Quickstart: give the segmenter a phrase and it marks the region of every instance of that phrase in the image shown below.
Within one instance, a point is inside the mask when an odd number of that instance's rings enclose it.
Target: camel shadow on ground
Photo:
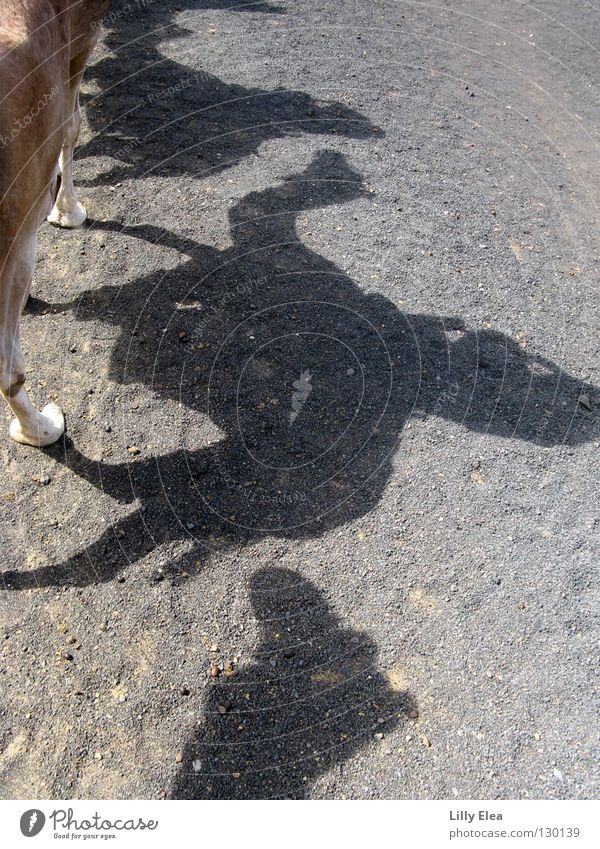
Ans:
[[[367,293],[339,267],[309,248],[297,233],[301,213],[362,198],[362,179],[341,154],[321,151],[304,171],[234,204],[229,215],[232,246],[221,251],[151,224],[124,228],[116,222],[90,222],[94,227],[174,248],[183,258],[176,268],[140,276],[122,285],[89,290],[68,305],[31,301],[34,312],[72,310],[79,321],[106,322],[120,329],[109,363],[109,376],[116,384],[147,386],[157,397],[182,403],[193,424],[195,415],[219,427],[223,438],[199,449],[192,444],[156,458],[140,455],[122,463],[96,462],[82,454],[69,438],[46,453],[116,501],[139,507],[62,563],[28,571],[9,569],[0,574],[0,587],[9,590],[65,585],[85,586],[112,580],[157,545],[187,540],[192,551],[167,567],[167,577],[193,571],[198,550],[210,556],[266,538],[316,538],[375,509],[386,488],[403,428],[411,416],[437,416],[476,432],[546,446],[577,445],[595,437],[578,398],[598,393],[545,358],[529,354],[515,340],[491,329],[475,330],[457,316],[407,314],[381,294]],[[395,690],[377,668],[376,645],[367,634],[342,626],[321,592],[306,579],[289,570],[270,568],[253,574],[249,594],[260,633],[253,660],[209,685],[203,726],[187,741],[172,798],[305,798],[314,781],[358,752],[369,739],[390,732],[417,708],[410,693]],[[78,155],[109,156],[116,164],[87,185],[152,175],[201,177],[255,154],[263,141],[301,133],[328,133],[366,139],[377,131],[368,120],[339,103],[322,104],[304,92],[252,89],[232,85],[163,57],[157,48],[164,39],[187,34],[158,3],[145,10],[141,37],[139,16],[120,16],[107,36],[108,55],[90,69],[105,94],[87,113],[95,137]],[[177,8],[230,8],[231,0],[180,0]],[[260,2],[252,10],[277,14],[278,6]],[[127,68],[119,59],[126,48]]]
[[[231,247],[221,251],[148,224],[127,228],[127,235],[176,248],[183,258],[176,268],[146,275],[125,284],[86,291],[71,304],[37,305],[37,309],[74,310],[78,320],[110,322],[120,328],[108,371],[117,384],[144,384],[160,398],[171,398],[219,428],[224,437],[203,448],[193,447],[194,427],[188,445],[166,455],[132,457],[128,463],[96,462],[84,456],[69,440],[48,452],[113,499],[140,507],[65,562],[25,572],[10,570],[1,575],[6,589],[62,584],[83,585],[110,580],[156,545],[186,539],[209,556],[269,537],[293,539],[318,537],[373,510],[384,492],[403,428],[410,416],[435,416],[453,421],[474,432],[546,446],[577,445],[594,438],[589,415],[578,402],[583,392],[594,398],[599,390],[578,380],[550,361],[532,354],[500,331],[471,329],[458,317],[406,313],[380,294],[367,293],[333,263],[308,248],[297,235],[297,219],[304,211],[350,201],[363,195],[362,180],[341,154],[321,151],[303,172],[287,177],[279,185],[247,195],[230,210]],[[95,222],[94,227],[120,231],[122,226],[113,222]]]
[[[249,88],[224,82],[217,77],[164,56],[159,49],[162,42],[183,39],[192,33],[185,25],[185,11],[221,7],[226,3],[187,0],[177,4],[178,13],[158,3],[144,8],[143,15],[126,13],[118,15],[121,5],[116,4],[107,18],[104,45],[110,52],[88,68],[85,79],[98,83],[102,95],[83,97],[87,120],[93,133],[92,138],[77,149],[77,158],[96,156],[113,160],[108,170],[90,179],[79,179],[77,184],[83,187],[99,186],[148,176],[157,177],[192,176],[201,179],[237,165],[244,158],[255,155],[264,142],[310,134],[367,140],[381,131],[364,116],[340,102],[320,100],[301,90]],[[280,8],[266,3],[232,4],[228,11],[278,15]]]

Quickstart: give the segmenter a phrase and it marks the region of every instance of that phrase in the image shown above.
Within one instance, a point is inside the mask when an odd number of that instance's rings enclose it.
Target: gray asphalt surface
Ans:
[[[39,403],[56,396],[67,413],[68,439],[43,453],[2,441],[0,785],[6,798],[591,798],[598,794],[598,467],[600,391],[598,319],[600,10],[584,0],[413,2],[334,0],[237,4],[223,0],[115,2],[84,84],[84,124],[75,175],[91,219],[81,231],[41,230],[34,294],[22,326],[32,392]]]

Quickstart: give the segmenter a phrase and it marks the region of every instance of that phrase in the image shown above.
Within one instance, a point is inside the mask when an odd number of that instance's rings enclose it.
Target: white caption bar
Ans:
[[[600,810],[597,802],[575,801],[380,801],[245,802],[219,801],[8,801],[0,802],[0,832],[4,845],[55,846],[70,844],[129,846],[207,846],[258,845],[263,849],[277,849],[323,845],[323,840],[331,840],[347,849],[376,845],[406,847],[440,846],[473,847],[497,846],[590,849],[600,846]]]

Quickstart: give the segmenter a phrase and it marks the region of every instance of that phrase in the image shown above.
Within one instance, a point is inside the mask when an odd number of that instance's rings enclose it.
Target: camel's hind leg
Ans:
[[[59,161],[59,167],[61,175],[61,182],[55,203],[48,217],[48,221],[56,225],[67,228],[73,228],[79,226],[86,220],[87,214],[85,207],[78,201],[75,193],[73,181],[73,155],[80,131],[81,119],[79,100],[79,94],[86,63],[95,43],[95,37],[91,42],[88,49],[84,50],[71,60],[70,67],[69,93],[67,98],[69,114],[65,127],[64,139]]]
[[[28,296],[34,264],[37,232],[37,222],[33,221],[33,226],[24,226],[6,251],[0,251],[0,291],[2,298],[0,314],[0,389],[15,416],[10,428],[10,436],[19,443],[42,447],[57,441],[64,432],[64,418],[61,409],[55,404],[48,404],[40,413],[31,402],[25,390],[25,364],[20,342],[19,325],[22,308]]]

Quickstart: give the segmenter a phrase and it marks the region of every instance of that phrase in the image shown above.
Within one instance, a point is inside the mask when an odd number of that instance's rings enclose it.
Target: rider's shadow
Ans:
[[[528,353],[514,340],[494,330],[474,331],[457,318],[404,313],[380,294],[367,294],[339,268],[301,242],[295,227],[301,212],[358,198],[362,193],[361,179],[340,154],[322,151],[302,173],[287,178],[279,185],[247,196],[230,211],[232,247],[220,251],[150,225],[127,228],[128,235],[175,248],[187,258],[175,269],[147,275],[122,286],[88,291],[72,303],[53,308],[74,310],[78,319],[115,323],[121,330],[108,370],[114,382],[141,384],[207,417],[223,432],[223,439],[202,449],[184,446],[170,454],[118,464],[90,461],[71,445],[52,454],[117,501],[143,506],[65,563],[24,573],[9,572],[2,575],[10,588],[61,583],[85,584],[112,579],[125,565],[145,555],[147,546],[186,538],[215,552],[272,535],[284,538],[315,537],[369,512],[377,505],[391,473],[393,459],[404,424],[411,415],[445,417],[473,431],[550,446],[581,443],[594,437],[589,414],[577,403],[583,392],[593,399],[598,389],[583,384],[548,360]],[[121,226],[108,221],[95,226],[120,230]]]
[[[90,101],[85,115],[93,134],[90,141],[78,148],[77,157],[111,157],[110,170],[89,179],[78,179],[80,186],[99,186],[144,176],[193,176],[201,178],[233,166],[246,157],[256,154],[263,143],[271,140],[308,134],[331,135],[360,139],[372,137],[378,130],[365,116],[339,102],[320,100],[301,90],[251,88],[224,81],[215,76],[164,56],[160,51],[161,43],[184,38],[192,33],[184,24],[185,18],[178,13],[189,9],[220,8],[219,0],[181,0],[176,11],[158,3],[144,8],[141,34],[139,15],[126,13],[119,15],[119,4],[115,5],[105,20],[106,30],[103,41],[107,54],[88,68],[85,80],[95,80],[102,92],[101,96],[83,97],[84,104]],[[274,3],[232,4],[227,11],[259,12],[275,15],[281,10]],[[180,51],[185,56],[185,42]]]
[[[376,647],[367,634],[344,627],[328,605],[324,594],[299,574],[286,569],[270,568],[257,571],[251,578],[250,599],[259,630],[259,642],[251,663],[241,667],[235,677],[220,676],[210,686],[204,709],[205,720],[201,730],[188,741],[171,795],[175,799],[232,799],[305,798],[316,778],[352,757],[367,742],[387,736],[416,705],[408,692],[393,688],[378,669]]]

